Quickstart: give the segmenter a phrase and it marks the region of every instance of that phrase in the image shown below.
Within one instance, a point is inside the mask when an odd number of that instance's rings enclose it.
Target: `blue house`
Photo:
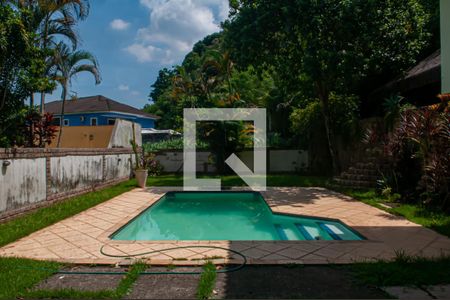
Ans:
[[[145,112],[133,107],[116,101],[100,95],[96,96],[86,97],[66,100],[64,118],[64,126],[91,126],[114,125],[116,119],[121,119],[126,120],[140,124],[143,129],[155,128],[155,122],[159,117]],[[55,121],[55,125],[61,125],[61,117],[62,101],[53,101],[45,104],[45,112],[53,113]]]

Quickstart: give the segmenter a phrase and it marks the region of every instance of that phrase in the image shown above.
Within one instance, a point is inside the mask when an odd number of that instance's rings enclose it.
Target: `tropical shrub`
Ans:
[[[143,159],[145,162],[144,164],[147,170],[148,170],[148,174],[151,176],[155,176],[159,175],[163,172],[164,168],[160,163],[160,162],[156,160],[156,155],[152,153],[148,153],[143,155]]]
[[[399,95],[393,95],[390,97],[385,99],[383,103],[384,113],[385,113],[384,118],[384,127],[387,132],[391,132],[394,128],[397,121],[401,118],[401,113],[408,109],[415,108],[411,104],[403,103],[405,100],[405,98]]]
[[[401,184],[399,186],[400,191],[406,200],[417,197],[425,204],[434,204],[448,210],[450,207],[450,195],[449,191],[450,183],[450,115],[444,111],[429,107],[413,110],[408,110],[402,113],[401,118],[397,127],[393,132],[388,144],[388,148],[391,155],[394,160],[394,167],[399,175]]]
[[[24,124],[22,132],[23,136],[26,137],[24,147],[44,147],[50,144],[58,131],[57,126],[53,126],[53,115],[49,113],[42,115],[38,110],[32,109],[26,115]]]
[[[144,147],[139,148],[137,144],[134,139],[130,141],[135,157],[136,164],[135,167],[136,170],[148,170],[148,174],[152,176],[160,175],[163,171],[163,166],[156,160],[156,156],[154,153],[150,153],[145,151]]]

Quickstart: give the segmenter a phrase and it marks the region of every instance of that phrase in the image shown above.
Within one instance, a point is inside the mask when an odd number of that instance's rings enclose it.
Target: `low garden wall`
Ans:
[[[308,167],[308,152],[301,150],[271,150],[267,149],[267,173],[292,173],[305,171]],[[164,173],[179,173],[183,172],[183,150],[169,150],[167,151],[160,151],[156,153],[156,159],[164,168]],[[205,151],[196,151],[196,159],[197,171],[203,173],[215,173],[216,169],[211,157],[211,152]],[[253,151],[243,151],[236,154],[249,168],[253,169]]]
[[[17,149],[0,149],[0,221],[38,207],[47,205],[53,202],[89,191],[130,179],[132,171],[132,149],[25,149],[19,148]]]

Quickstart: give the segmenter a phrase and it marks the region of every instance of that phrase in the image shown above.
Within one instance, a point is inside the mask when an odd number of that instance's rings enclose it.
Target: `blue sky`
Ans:
[[[87,50],[95,54],[100,64],[102,79],[102,83],[96,86],[92,75],[87,73],[78,75],[72,82],[71,94],[75,93],[80,97],[100,94],[130,105],[140,108],[149,103],[148,98],[150,86],[155,80],[160,69],[181,63],[184,57],[191,49],[193,44],[207,35],[220,30],[218,25],[226,18],[228,11],[228,0],[90,0],[91,9],[89,17],[78,25],[78,31],[82,41],[78,49]],[[60,99],[61,91],[59,87],[52,95],[47,95],[46,102]]]

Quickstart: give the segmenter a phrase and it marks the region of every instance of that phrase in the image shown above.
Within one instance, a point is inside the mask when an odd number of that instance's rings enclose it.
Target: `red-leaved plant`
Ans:
[[[402,113],[398,124],[389,140],[388,147],[390,154],[396,163],[400,164],[400,160],[406,157],[420,162],[421,168],[421,177],[418,183],[417,190],[421,197],[424,203],[431,203],[436,204],[445,209],[449,209],[450,204],[449,197],[450,175],[450,118],[448,112],[429,107],[418,109],[411,109]]]
[[[24,136],[28,136],[26,137],[24,147],[44,147],[50,144],[58,131],[57,126],[53,126],[53,115],[49,113],[42,115],[36,110],[32,110],[25,116],[25,123],[23,131]]]

